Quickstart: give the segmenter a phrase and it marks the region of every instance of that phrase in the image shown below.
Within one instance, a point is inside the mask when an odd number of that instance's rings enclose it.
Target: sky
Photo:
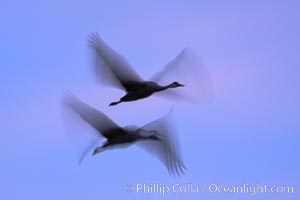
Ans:
[[[214,0],[140,1],[136,0],[114,1],[103,0],[75,1],[65,0],[39,1],[35,0],[0,2],[1,45],[0,124],[0,146],[1,158],[0,175],[1,199],[93,199],[98,198],[119,199],[299,199],[300,176],[299,147],[300,120],[299,93],[300,89],[299,70],[300,35],[298,1],[264,0],[260,1]],[[214,88],[214,97],[211,103],[197,105],[166,100],[155,97],[110,108],[107,104],[123,95],[122,91],[103,87],[96,83],[90,70],[91,60],[86,41],[89,35],[96,31],[112,47],[126,57],[133,67],[146,79],[159,70],[187,46],[196,51],[211,76]],[[171,177],[161,162],[135,147],[107,152],[95,157],[86,159],[80,167],[77,163],[80,153],[89,142],[84,132],[91,131],[86,127],[72,127],[72,134],[66,128],[60,100],[66,91],[71,91],[84,101],[104,112],[121,125],[135,124],[141,126],[168,113],[170,106],[174,106],[173,114],[182,153],[188,171],[184,177]],[[208,190],[212,184],[227,186],[251,185],[292,186],[294,193],[261,193],[257,194],[214,192]],[[151,184],[155,183],[167,186],[192,184],[200,188],[198,193],[141,193],[135,191],[137,184]],[[132,184],[134,191],[126,192],[125,187]]]

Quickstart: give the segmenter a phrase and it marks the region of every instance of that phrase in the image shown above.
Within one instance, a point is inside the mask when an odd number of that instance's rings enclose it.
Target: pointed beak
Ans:
[[[179,83],[179,85],[178,83],[179,87],[184,87],[186,85],[182,84]]]

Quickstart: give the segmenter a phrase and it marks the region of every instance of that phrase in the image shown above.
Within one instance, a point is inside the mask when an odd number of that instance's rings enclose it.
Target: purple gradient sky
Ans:
[[[45,1],[29,0],[2,2],[0,8],[1,39],[1,102],[1,131],[0,150],[2,157],[0,175],[1,199],[93,199],[97,198],[118,199],[182,199],[195,198],[212,199],[253,199],[250,195],[216,194],[203,193],[168,196],[133,194],[126,193],[124,189],[125,183],[161,183],[165,184],[182,183],[193,183],[197,185],[216,183],[227,185],[244,184],[292,185],[296,190],[295,194],[262,194],[254,196],[254,199],[298,199],[297,190],[300,186],[299,161],[299,106],[299,54],[300,50],[299,1],[237,1],[233,0],[217,1],[145,1],[131,0],[121,1]],[[174,116],[185,162],[189,169],[188,174],[180,179],[169,177],[165,169],[158,161],[137,148],[108,152],[91,159],[86,160],[80,168],[77,164],[78,155],[87,142],[84,138],[75,140],[70,139],[64,129],[60,106],[60,100],[63,92],[70,90],[83,100],[102,110],[122,125],[133,124],[142,125],[167,113],[170,107],[170,102],[154,97],[149,99],[112,108],[107,107],[107,103],[123,94],[119,90],[105,89],[95,83],[89,70],[90,61],[85,39],[92,32],[97,30],[107,43],[124,55],[142,76],[147,78],[162,67],[185,47],[189,46],[197,51],[212,76],[215,88],[214,101],[208,105],[175,104]],[[78,129],[78,133],[86,130]],[[135,110],[128,114],[131,108]],[[119,171],[121,165],[123,171]]]

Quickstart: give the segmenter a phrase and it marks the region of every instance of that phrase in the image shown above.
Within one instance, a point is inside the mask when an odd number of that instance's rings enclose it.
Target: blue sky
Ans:
[[[299,63],[300,29],[298,24],[300,18],[298,1],[237,1],[233,0],[217,1],[143,1],[131,0],[121,1],[41,1],[29,0],[1,2],[0,10],[1,38],[1,82],[0,86],[1,96],[1,130],[0,151],[2,156],[0,176],[1,199],[81,199],[85,198],[130,199],[193,199],[197,198],[232,199],[246,199],[252,197],[248,195],[218,194],[203,193],[178,195],[170,194],[163,197],[158,194],[136,194],[124,192],[125,184],[150,183],[174,184],[178,182],[183,184],[192,183],[199,185],[215,183],[226,185],[248,184],[293,185],[296,191],[299,186],[299,128]],[[162,67],[185,47],[190,46],[200,55],[204,65],[210,72],[214,84],[215,94],[213,102],[207,105],[194,105],[174,103],[154,97],[138,102],[125,104],[114,108],[106,107],[109,102],[124,94],[118,90],[103,88],[95,82],[89,70],[91,62],[86,44],[87,36],[97,30],[106,42],[126,57],[135,68],[143,77],[147,78]],[[184,159],[189,170],[186,176],[181,178],[170,177],[162,164],[157,160],[135,147],[124,150],[107,152],[86,161],[79,167],[77,163],[79,154],[88,143],[82,133],[90,130],[79,127],[73,132],[79,136],[75,138],[67,134],[64,126],[60,103],[61,97],[65,91],[71,91],[83,100],[105,112],[121,125],[133,124],[142,125],[169,112],[170,104],[174,105],[174,117]],[[256,195],[253,199],[296,199],[300,194],[266,194]]]

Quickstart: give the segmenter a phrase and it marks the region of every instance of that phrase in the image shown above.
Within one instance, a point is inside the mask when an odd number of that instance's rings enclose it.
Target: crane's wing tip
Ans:
[[[98,32],[99,31],[95,31],[93,32],[88,36],[91,38],[100,38],[100,36]]]
[[[172,105],[168,114],[166,115],[169,116],[173,113],[174,107],[174,105]]]
[[[88,37],[87,42],[88,46],[92,47],[93,48],[97,48],[102,41],[102,40],[98,32],[96,31],[94,32],[92,32]]]
[[[62,97],[62,103],[68,105],[69,105],[76,101],[79,101],[77,97],[71,92],[67,91],[69,92],[64,93]]]
[[[178,169],[173,169],[170,171],[169,172],[170,176],[176,177],[180,177],[185,176],[187,171],[188,171],[186,167],[184,165],[180,165],[179,167],[178,165]]]
[[[187,46],[183,48],[182,53],[185,53],[194,52],[193,48],[189,46]]]

